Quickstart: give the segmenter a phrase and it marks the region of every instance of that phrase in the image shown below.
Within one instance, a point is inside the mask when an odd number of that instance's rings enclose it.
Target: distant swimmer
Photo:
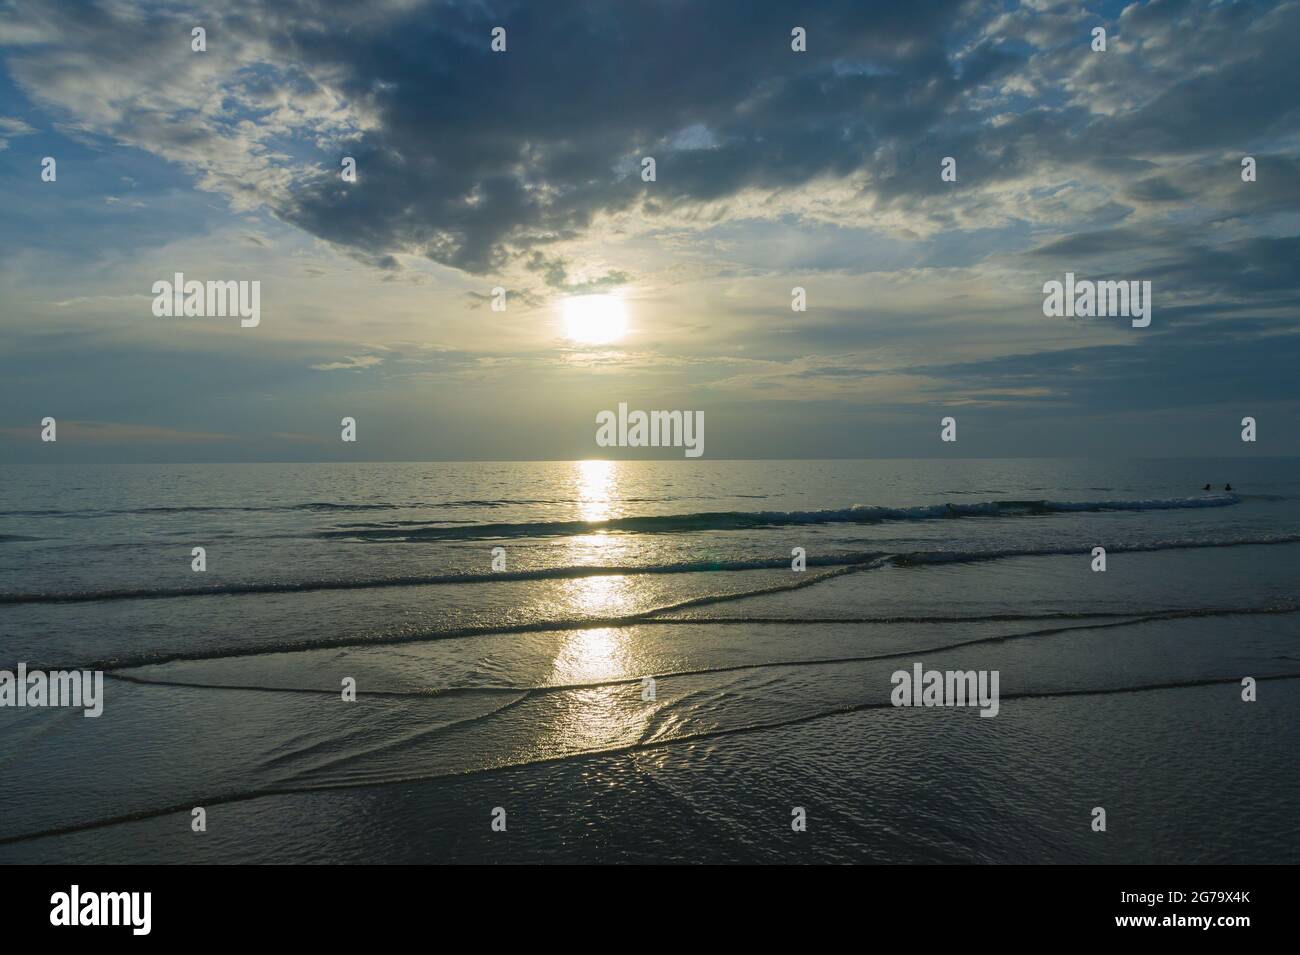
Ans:
[[[1233,489],[1231,485],[1232,484],[1226,484],[1224,488],[1225,492],[1231,492]]]
[[[1204,486],[1203,490],[1208,491],[1212,490],[1212,486],[1208,483]]]

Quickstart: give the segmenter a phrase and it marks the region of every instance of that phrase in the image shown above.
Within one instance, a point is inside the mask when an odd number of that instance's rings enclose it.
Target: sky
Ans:
[[[595,415],[619,407],[704,412],[707,458],[1300,455],[1300,55],[1300,2],[992,3],[548,0],[544,3],[270,0],[213,4],[0,0],[0,461],[488,460],[681,457],[680,449],[598,448]],[[1080,279],[1151,282],[1152,323],[1045,316],[1043,285],[1070,272]],[[260,319],[155,316],[153,284],[180,272],[189,280],[260,282]],[[586,341],[567,320],[576,297],[593,304],[596,324],[625,316],[625,335]],[[357,442],[340,441],[341,418],[357,420]],[[1257,419],[1258,442],[1240,440],[1244,416]],[[956,442],[940,441],[942,418],[957,420]],[[57,442],[40,441],[44,417],[57,420]],[[356,181],[343,181],[342,157],[355,159]],[[792,310],[793,288],[805,289],[806,311]],[[1255,159],[1255,181],[1243,181],[1242,158]],[[57,162],[54,182],[41,178],[46,156]],[[492,50],[494,27],[505,29],[505,51]],[[955,159],[955,182],[941,176],[944,157]]]

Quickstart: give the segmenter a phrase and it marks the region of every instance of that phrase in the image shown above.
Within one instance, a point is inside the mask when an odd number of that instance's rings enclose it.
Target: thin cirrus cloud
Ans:
[[[93,446],[123,446],[189,444],[205,444],[238,440],[234,435],[111,422],[66,420],[57,422],[57,436],[61,439]],[[0,432],[12,439],[31,438],[34,429],[3,428]]]
[[[361,370],[382,364],[384,360],[383,356],[366,355],[362,356],[347,356],[343,360],[310,365],[313,370],[325,371],[346,370]]]

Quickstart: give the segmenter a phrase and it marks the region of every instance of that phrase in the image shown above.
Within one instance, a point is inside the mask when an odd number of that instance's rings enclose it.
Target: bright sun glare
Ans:
[[[627,328],[627,317],[625,303],[616,295],[600,294],[569,297],[563,302],[563,313],[566,335],[573,341],[586,344],[605,344],[620,340],[625,335]]]

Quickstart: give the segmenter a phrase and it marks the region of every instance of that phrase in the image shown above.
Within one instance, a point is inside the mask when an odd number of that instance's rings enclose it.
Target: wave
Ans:
[[[63,592],[22,592],[0,593],[0,605],[95,602],[99,601],[209,597],[433,586],[572,579],[592,577],[716,573],[789,569],[789,557],[759,559],[685,562],[641,565],[567,565],[523,570],[486,573],[459,573],[362,579],[322,579],[294,581],[253,581],[178,588],[127,588]],[[1076,556],[1081,549],[1073,547],[1018,548],[965,551],[927,551],[889,554],[881,552],[855,552],[806,556],[807,567],[863,569],[883,560],[902,566],[973,562],[1028,557]],[[1107,546],[1108,553],[1136,553],[1191,549],[1266,546],[1300,543],[1300,534],[1247,538],[1221,538],[1198,540],[1172,540]]]
[[[361,503],[307,502],[279,505],[186,505],[70,510],[54,508],[0,510],[0,517],[34,517],[97,518],[117,516],[168,514],[227,513],[360,512],[394,510],[481,509],[544,506],[578,506],[583,501],[565,498],[514,498],[434,501],[377,502]],[[681,498],[667,496],[663,497],[633,497],[622,499],[627,503],[674,503]],[[769,495],[737,493],[726,497],[761,500]],[[694,496],[700,500],[716,498],[711,496]]]
[[[287,505],[248,506],[244,505],[194,505],[154,506],[134,508],[74,510],[42,509],[0,511],[0,516],[15,517],[55,517],[92,518],[128,515],[215,513],[330,512],[357,512],[391,510],[453,508],[485,508],[573,503],[564,501],[540,500],[476,500],[432,502],[413,501],[409,502],[340,503],[322,502],[309,502]]]
[[[382,632],[366,636],[344,634],[286,641],[278,640],[205,649],[158,649],[83,663],[75,667],[28,663],[31,670],[75,669],[110,670],[191,660],[221,659],[343,647],[397,645],[447,639],[464,639],[496,634],[537,633],[593,628],[627,626],[692,607],[802,589],[859,569],[856,565],[822,571],[788,576],[783,582],[736,593],[726,593],[692,598],[627,614],[560,617],[530,620],[517,623],[500,623],[414,631]],[[878,566],[877,562],[865,566]]]
[[[864,623],[869,624],[963,622],[1058,621],[1057,625],[918,647],[911,647],[872,654],[785,660],[772,660],[657,672],[656,679],[714,675],[757,670],[827,666],[924,656],[989,644],[1081,632],[1140,626],[1147,623],[1220,616],[1282,615],[1300,612],[1298,604],[1256,607],[1206,607],[1185,609],[1087,613],[1051,613],[1035,615],[988,614],[975,616],[820,618],[816,620],[788,618],[782,619],[711,618],[687,620],[648,620],[642,624],[729,624],[774,623],[791,626],[813,623],[837,624]],[[415,690],[367,689],[367,695],[397,698],[426,699],[464,695],[522,694],[535,696],[578,690],[598,689],[641,684],[644,677],[638,676],[574,683],[552,683],[533,685],[495,684],[466,684]],[[153,678],[116,670],[106,673],[110,678],[141,685],[199,689],[338,696],[338,688],[329,688],[238,683],[219,683]]]
[[[665,616],[691,607],[742,600],[746,598],[805,588],[856,569],[848,568],[816,575],[806,575],[795,581],[746,592],[701,597],[623,615],[561,617],[514,623],[500,623],[367,634],[342,634],[290,640],[276,639],[261,642],[192,648],[160,648],[78,663],[38,661],[28,663],[30,670],[84,669],[114,671],[174,663],[242,658],[343,648],[391,646],[514,634],[528,634],[636,626],[751,625],[853,624],[950,623],[1049,620],[1114,619],[1136,617],[1163,619],[1247,615],[1288,615],[1300,611],[1300,602],[1294,597],[1264,606],[1151,609],[1090,612],[1058,612],[940,616],[934,615],[791,619],[763,618],[676,618]]]
[[[1180,498],[1073,502],[1045,500],[1000,500],[974,503],[923,505],[896,507],[857,505],[848,508],[810,511],[705,512],[670,515],[629,516],[598,521],[543,521],[478,524],[466,526],[426,526],[414,522],[344,525],[342,529],[319,532],[318,536],[328,538],[435,540],[571,536],[604,532],[644,534],[749,529],[797,525],[866,524],[974,517],[1040,516],[1060,513],[1165,510],[1232,506],[1242,499],[1233,493]]]
[[[194,795],[183,802],[162,806],[140,808],[110,816],[78,821],[40,830],[0,835],[0,846],[96,830],[173,815],[188,815],[194,806],[232,805],[272,797],[356,790],[386,786],[408,785],[444,779],[496,778],[521,770],[575,763],[583,760],[662,750],[721,738],[770,731],[858,713],[895,708],[890,701],[873,701],[848,704],[779,719],[702,730],[612,746],[594,747],[552,756],[535,756],[459,771],[392,774],[384,778],[319,783],[281,784],[264,787]],[[1047,700],[1160,692],[1240,683],[1240,674],[1181,680],[1086,688],[1001,693],[1000,701]],[[1258,675],[1257,682],[1300,680],[1300,672]]]
[[[1044,557],[1078,555],[1082,550],[1076,546],[1068,548],[1051,547],[1037,548],[1013,548],[967,551],[927,551],[894,554],[890,559],[892,563],[901,566],[913,566],[952,563],[959,563],[1027,557]],[[1138,553],[1211,548],[1229,548],[1249,546],[1270,546],[1300,543],[1300,534],[1282,534],[1255,538],[1219,538],[1199,540],[1172,540],[1125,544],[1111,544],[1106,547],[1108,553]],[[1089,548],[1083,548],[1082,552],[1088,552]]]
[[[790,568],[790,557],[747,560],[681,562],[653,565],[569,565],[522,570],[485,573],[460,573],[364,579],[324,579],[293,581],[242,582],[179,588],[127,588],[59,593],[0,593],[0,604],[93,602],[97,601],[312,592],[317,591],[379,589],[397,587],[452,585],[571,579],[601,576],[663,575],[749,571]],[[886,556],[881,553],[856,553],[806,557],[808,567],[843,567],[869,563]]]

